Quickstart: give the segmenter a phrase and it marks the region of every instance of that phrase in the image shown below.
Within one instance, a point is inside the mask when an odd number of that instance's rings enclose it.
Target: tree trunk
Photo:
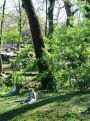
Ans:
[[[72,8],[71,4],[71,1],[67,0],[64,0],[64,4],[67,16],[66,26],[68,26],[73,27],[73,26],[70,22],[70,17],[74,16],[74,14],[79,10],[77,9],[73,10],[75,11],[71,11],[71,6]]]
[[[48,35],[51,39],[52,37],[52,35],[54,31],[53,18],[53,14],[54,10],[55,0],[49,0],[49,5],[50,3],[48,10],[48,14],[49,26],[49,30]]]
[[[21,37],[21,28],[22,30],[21,21],[21,15],[22,17],[21,12],[21,6],[20,2],[21,4],[20,0],[18,0],[19,12],[19,19],[18,24],[19,30],[18,28],[19,34],[19,40],[17,45],[18,47],[18,51],[20,47]]]
[[[0,30],[0,48],[1,49],[1,45],[2,41],[1,43],[2,39],[2,36],[3,24],[4,19],[5,11],[6,0],[4,0],[2,13],[1,25]],[[1,51],[0,49],[0,76],[1,75],[3,70],[2,69],[2,62]]]
[[[32,0],[22,0],[23,4],[24,9],[25,8],[28,18],[30,26],[32,36],[35,52],[35,54],[37,59],[39,72],[42,73],[45,71],[46,73],[46,71],[48,72],[48,76],[42,80],[41,81],[43,90],[44,89],[46,89],[49,82],[50,83],[53,79],[53,77],[51,73],[49,72],[51,72],[49,66],[45,60],[43,58],[43,48],[45,48],[43,39],[40,26],[39,22],[34,9],[33,5]]]
[[[71,8],[71,4],[68,0],[64,0],[64,4],[67,16],[66,25],[66,26],[70,26],[69,25],[71,26],[70,21],[70,17],[72,16]]]
[[[47,23],[48,17],[47,16],[48,12],[48,8],[47,3],[48,5],[47,0],[46,1],[46,18],[45,29],[45,36],[47,36]]]
[[[2,62],[1,53],[0,55],[0,77],[2,73]]]

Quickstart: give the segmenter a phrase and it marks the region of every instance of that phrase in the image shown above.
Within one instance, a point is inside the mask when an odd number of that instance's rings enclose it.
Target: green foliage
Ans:
[[[84,18],[87,13],[86,9],[84,9],[88,7],[90,10],[90,6],[89,2],[86,2],[89,0],[84,1],[86,0],[81,0],[77,2],[77,8],[78,6],[83,15]]]
[[[37,70],[37,65],[34,53],[32,49],[32,45],[28,45],[30,46],[27,46],[19,51],[18,55],[17,56],[13,61],[11,65],[15,67],[15,70],[19,70],[22,69],[22,71],[26,72],[30,71],[34,71]]]
[[[19,40],[19,33],[16,25],[12,26],[10,26],[4,34],[3,38],[4,38],[5,43],[7,43],[16,44]]]
[[[22,43],[31,43],[31,33],[29,27],[25,26],[27,27],[23,27],[22,30]]]
[[[65,86],[66,84],[72,86],[75,82],[76,81],[81,79],[82,80],[89,81],[90,79],[89,72],[90,74],[90,59],[89,61],[90,55],[90,22],[89,20],[85,20],[78,25],[74,25],[73,29],[72,27],[63,28],[63,27],[56,28],[56,30],[53,36],[52,40],[49,40],[45,38],[46,45],[45,56],[49,62],[51,69],[54,74],[55,80],[55,82],[57,86],[57,88],[61,88],[61,86]]]
[[[18,84],[22,84],[25,79],[25,77],[17,73],[14,73],[12,76],[12,80],[13,82]]]
[[[1,88],[2,88],[0,92],[0,96],[1,95],[7,94],[5,93],[12,89],[12,87],[9,87],[4,84],[3,84]]]
[[[22,74],[18,73],[13,73],[6,78],[6,82],[3,83],[6,85],[8,86],[6,87],[10,87],[15,83],[20,84],[24,83],[22,82],[25,81],[25,78]],[[2,88],[3,88],[3,87],[2,86]]]

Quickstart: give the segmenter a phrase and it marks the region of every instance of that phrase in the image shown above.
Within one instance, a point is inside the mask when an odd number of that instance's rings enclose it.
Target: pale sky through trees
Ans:
[[[8,11],[13,9],[14,7],[14,5],[13,0],[6,0],[6,7],[5,7],[7,12],[8,9]],[[4,1],[5,0],[0,0],[0,7],[2,7],[2,5]],[[14,0],[16,4],[18,1],[18,0]]]
[[[67,18],[66,15],[65,8],[63,7],[59,12],[59,7],[61,7],[63,6],[63,4],[62,0],[58,0],[59,4],[58,4],[56,0],[56,2],[54,12],[54,18],[57,22],[58,21],[62,23],[65,22],[66,18]],[[43,17],[45,20],[45,4],[41,4],[41,2],[44,0],[32,0],[36,9],[36,11],[39,17],[40,15],[42,19]],[[15,3],[16,3],[18,7],[18,0],[6,0],[6,10],[4,11],[11,11],[15,9]],[[0,7],[2,7],[2,5],[4,1],[5,0],[0,0]],[[73,2],[73,7],[77,6],[75,5],[76,1],[77,0],[72,0]],[[80,16],[80,12],[79,12],[75,15]],[[58,20],[57,18],[58,12],[59,13]],[[60,6],[59,5],[60,3]]]
[[[44,5],[40,5],[40,0],[33,0],[34,5],[38,14],[39,15],[41,15],[44,19],[45,17],[45,3]],[[18,4],[18,0],[11,0],[6,0],[6,11],[9,11],[14,10],[15,6],[14,2],[12,1],[15,1],[16,4]],[[60,15],[59,13],[58,22],[60,20],[62,23],[66,18],[66,14],[64,8],[60,10]],[[56,8],[54,11],[54,19],[58,19],[57,18],[58,9],[59,7],[57,3],[55,8]],[[0,7],[1,7],[4,1],[5,0],[0,0]],[[62,5],[63,7],[63,2],[62,4],[60,0],[61,7]],[[39,10],[42,9],[44,10]],[[40,8],[41,7],[43,8]]]

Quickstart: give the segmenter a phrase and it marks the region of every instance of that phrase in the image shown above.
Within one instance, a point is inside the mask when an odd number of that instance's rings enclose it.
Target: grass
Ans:
[[[90,92],[86,92],[82,93],[82,94],[78,92],[70,93],[54,93],[46,91],[41,91],[41,99],[40,99],[36,102],[32,104],[22,104],[15,102],[10,102],[17,99],[23,98],[27,96],[27,94],[23,93],[18,95],[10,96],[6,96],[0,97],[0,121],[90,121],[90,114],[85,114],[81,113],[84,112],[90,105]]]

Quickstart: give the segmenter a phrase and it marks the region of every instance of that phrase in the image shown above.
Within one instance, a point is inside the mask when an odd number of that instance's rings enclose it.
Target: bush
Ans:
[[[89,70],[90,65],[89,61],[90,55],[90,46],[89,48],[90,42],[89,44],[90,38],[90,22],[89,20],[87,21],[85,20],[78,25],[74,25],[74,27],[69,27],[65,28],[65,27],[56,28],[56,30],[53,36],[52,40],[45,38],[46,45],[46,49],[44,51],[45,58],[48,60],[52,71],[54,74],[56,86],[57,89],[60,89],[63,85],[65,88],[66,84],[68,86],[73,86],[75,82],[75,80],[83,80],[87,83],[89,81],[90,77],[88,77],[88,76],[90,72],[90,68]],[[84,87],[87,88],[87,86]]]

